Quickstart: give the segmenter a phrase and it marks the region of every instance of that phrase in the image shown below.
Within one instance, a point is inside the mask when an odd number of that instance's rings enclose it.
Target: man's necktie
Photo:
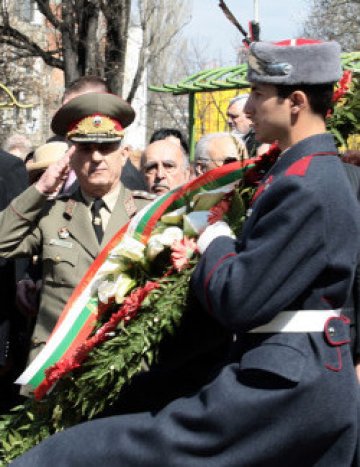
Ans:
[[[103,231],[102,220],[100,214],[100,209],[105,206],[105,205],[104,201],[100,198],[99,199],[95,199],[91,207],[92,219],[92,221],[95,233],[99,244],[101,243],[103,236]]]

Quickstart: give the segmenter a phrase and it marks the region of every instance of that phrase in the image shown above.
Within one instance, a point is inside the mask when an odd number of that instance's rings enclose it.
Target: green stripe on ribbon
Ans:
[[[141,237],[146,227],[149,227],[154,221],[158,221],[161,215],[171,210],[177,209],[185,205],[188,199],[191,199],[193,196],[201,191],[209,191],[234,182],[235,180],[240,179],[245,169],[244,168],[240,168],[222,176],[216,179],[211,178],[208,182],[199,184],[199,182],[196,178],[193,183],[194,185],[194,189],[186,192],[179,198],[175,197],[178,192],[182,190],[182,187],[177,188],[161,198],[158,202],[155,201],[152,206],[144,215],[140,220],[135,230],[135,235]],[[175,198],[168,206],[166,206],[167,202],[171,196]],[[165,209],[161,210],[162,206]],[[203,177],[202,182],[204,182]]]
[[[67,333],[61,341],[58,346],[31,379],[29,382],[33,387],[37,387],[45,378],[45,370],[60,360],[60,358],[64,355],[83,327],[87,321],[94,313],[94,308],[97,309],[97,297],[91,297],[89,301],[80,313]]]
[[[210,191],[232,183],[241,178],[245,170],[251,166],[232,169],[230,164],[209,172],[187,184],[176,188],[152,203],[151,207],[145,211],[143,216],[139,219],[134,231],[134,237],[140,239],[144,236],[150,235],[157,222],[163,214],[183,206],[190,202],[194,195],[200,192]],[[58,362],[62,357],[66,359],[66,354],[69,349],[76,341],[79,335],[89,319],[97,308],[98,302],[97,297],[91,297],[88,301],[84,308],[80,311],[73,324],[57,347],[30,380],[29,383],[37,388],[45,378],[45,370]],[[93,269],[91,276],[87,277],[87,281],[91,282],[96,272],[100,265]],[[82,339],[77,345],[81,345]]]

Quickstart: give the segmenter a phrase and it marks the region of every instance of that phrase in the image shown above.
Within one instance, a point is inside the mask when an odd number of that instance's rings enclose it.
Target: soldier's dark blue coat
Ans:
[[[198,393],[188,398],[177,399],[155,414],[147,413],[112,417],[82,424],[50,438],[14,462],[14,466],[96,466],[199,467],[302,466],[350,467],[354,461],[358,432],[359,389],[355,377],[348,343],[348,325],[338,317],[325,324],[325,332],[302,333],[246,334],[248,330],[267,322],[283,310],[333,309],[342,307],[350,293],[359,251],[358,241],[360,233],[358,204],[347,180],[331,136],[318,135],[302,141],[288,150],[273,168],[259,191],[240,242],[222,236],[212,242],[201,259],[192,279],[192,287],[204,306],[227,328],[236,333],[232,356],[219,374]]]

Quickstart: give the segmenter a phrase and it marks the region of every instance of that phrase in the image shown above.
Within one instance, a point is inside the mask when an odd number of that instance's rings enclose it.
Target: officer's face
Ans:
[[[75,143],[75,150],[71,160],[71,164],[77,176],[80,185],[84,192],[95,197],[101,196],[113,190],[118,185],[122,169],[125,159],[125,152],[118,141],[115,143]]]
[[[245,112],[252,122],[252,126],[255,132],[257,140],[264,143],[272,143],[276,140],[279,141],[280,148],[282,142],[287,140],[291,125],[291,115],[290,100],[278,97],[275,86],[267,84],[253,84],[251,93],[245,106]]]

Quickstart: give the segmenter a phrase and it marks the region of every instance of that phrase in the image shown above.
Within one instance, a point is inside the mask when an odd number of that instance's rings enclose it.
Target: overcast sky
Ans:
[[[193,0],[193,8],[191,22],[184,28],[184,33],[193,40],[207,58],[216,60],[221,59],[222,65],[235,65],[235,47],[239,40],[240,34],[224,15],[218,4],[219,0]],[[277,40],[297,37],[301,29],[301,24],[306,16],[309,0],[259,0],[259,16],[261,28],[261,40]],[[254,0],[225,0],[226,4],[244,28],[248,31],[248,22],[254,18]]]

